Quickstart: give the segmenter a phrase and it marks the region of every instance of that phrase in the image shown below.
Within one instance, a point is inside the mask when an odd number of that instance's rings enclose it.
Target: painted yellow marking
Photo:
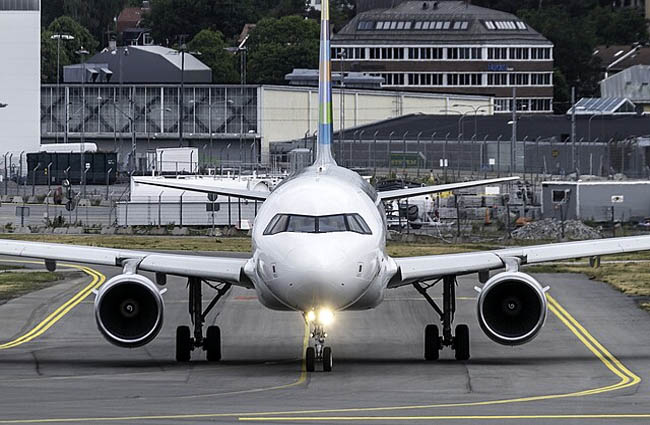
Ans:
[[[588,414],[546,415],[464,415],[442,416],[360,416],[318,417],[247,417],[238,418],[241,421],[263,421],[267,422],[274,421],[289,421],[293,422],[302,421],[406,421],[459,420],[486,420],[490,421],[507,420],[546,420],[550,419],[559,420],[620,419],[643,419],[650,418],[650,414],[645,413],[641,414]]]
[[[145,420],[184,420],[227,417],[236,417],[243,421],[333,421],[338,420],[361,421],[382,420],[386,421],[399,420],[475,420],[549,419],[643,419],[650,418],[650,414],[643,413],[639,414],[527,415],[517,416],[365,416],[338,416],[310,417],[294,415],[326,414],[325,413],[381,412],[456,407],[473,407],[538,401],[574,397],[580,397],[622,389],[639,383],[641,379],[627,368],[607,350],[554,299],[547,294],[550,309],[608,369],[621,379],[618,383],[598,388],[569,393],[533,396],[511,399],[472,402],[403,406],[392,406],[368,408],[328,409],[291,411],[191,414],[136,416],[68,418],[21,419],[17,420],[0,420],[0,424],[53,423],[111,422]],[[302,384],[306,379],[306,370],[305,359],[303,355],[301,375],[295,383],[276,388],[286,388]],[[306,328],[304,348],[308,341],[308,328]]]
[[[69,264],[60,264],[60,266],[71,268],[75,268],[82,271],[92,277],[92,281],[85,287],[43,320],[28,332],[12,341],[0,345],[0,350],[13,348],[33,340],[43,334],[75,307],[85,299],[95,289],[100,287],[104,282],[106,278],[102,273],[88,267]],[[14,260],[4,260],[3,258],[2,262],[11,262],[29,264],[42,264],[42,262],[36,261]]]

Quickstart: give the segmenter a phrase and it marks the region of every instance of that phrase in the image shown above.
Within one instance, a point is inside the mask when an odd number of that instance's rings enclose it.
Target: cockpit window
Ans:
[[[264,232],[264,235],[273,235],[284,232],[305,233],[319,233],[342,232],[350,231],[356,233],[370,235],[372,233],[369,227],[362,217],[358,214],[343,214],[323,216],[314,216],[283,214],[278,214],[272,219]]]

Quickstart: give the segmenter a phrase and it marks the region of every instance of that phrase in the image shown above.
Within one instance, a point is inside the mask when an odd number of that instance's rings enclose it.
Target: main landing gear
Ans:
[[[446,276],[430,285],[424,285],[418,281],[412,285],[428,302],[435,311],[439,314],[442,325],[442,336],[440,336],[438,325],[433,324],[429,324],[425,327],[424,348],[424,355],[426,361],[438,360],[440,350],[444,347],[451,347],[455,352],[455,358],[462,361],[470,359],[469,327],[463,323],[456,326],[454,334],[452,336],[452,325],[456,308],[456,276]],[[442,310],[437,304],[429,295],[427,291],[441,281],[443,282],[443,305]]]
[[[307,372],[311,372],[315,371],[316,363],[321,361],[324,372],[331,372],[333,364],[332,350],[330,346],[324,346],[327,335],[322,325],[318,324],[314,324],[311,333],[311,337],[315,343],[313,347],[309,346],[306,350],[305,358],[306,370]]]
[[[192,351],[197,348],[202,348],[206,353],[207,360],[215,362],[221,360],[221,335],[219,326],[209,326],[204,337],[203,334],[203,326],[206,317],[215,306],[220,299],[226,294],[231,287],[231,284],[214,285],[205,281],[208,286],[214,289],[217,293],[204,311],[202,303],[202,285],[205,282],[198,278],[191,277],[188,279],[189,297],[189,313],[194,327],[193,338],[189,326],[178,326],[176,333],[176,360],[179,362],[186,362],[190,361]]]

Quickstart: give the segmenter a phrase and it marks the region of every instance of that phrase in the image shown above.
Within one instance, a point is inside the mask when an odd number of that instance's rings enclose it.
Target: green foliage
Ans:
[[[224,50],[227,46],[221,33],[216,31],[208,30],[201,30],[191,41],[188,45],[190,50],[201,52],[200,60],[212,69],[212,80],[216,83],[235,83],[240,82],[234,55]]]
[[[42,31],[41,36],[41,80],[45,83],[56,83],[57,69],[57,57],[58,41],[50,38],[55,34],[66,34],[71,35],[76,38],[73,40],[61,40],[60,43],[59,61],[60,65],[60,78],[63,79],[63,67],[70,64],[80,62],[80,58],[75,52],[82,46],[92,54],[97,49],[98,43],[87,29],[70,17],[63,16],[54,20],[47,29]]]
[[[186,34],[190,40],[203,29],[208,29],[221,32],[228,38],[232,38],[239,34],[246,23],[256,22],[260,17],[259,12],[255,7],[254,0],[196,0],[192,1],[182,0],[152,0],[151,5],[151,12],[145,21],[147,26],[151,26],[153,38],[160,44],[168,45],[176,41],[179,35]]]
[[[249,51],[248,70],[251,82],[258,83],[285,84],[285,75],[289,73],[295,68],[318,68],[319,40],[319,23],[299,16],[291,16],[278,19],[270,18],[261,20],[251,33],[248,45]]]
[[[42,10],[41,19],[43,27],[47,27],[57,18],[63,16],[70,16],[83,26],[89,29],[95,39],[100,40],[106,40],[106,30],[114,30],[113,18],[118,16],[123,7],[127,5],[127,0],[47,0],[42,2]],[[137,6],[141,5],[141,2],[137,2]]]
[[[333,27],[333,31],[337,32],[345,26],[356,14],[356,4],[351,0],[330,0],[330,22]],[[320,11],[311,8],[308,15],[311,19],[320,20]]]

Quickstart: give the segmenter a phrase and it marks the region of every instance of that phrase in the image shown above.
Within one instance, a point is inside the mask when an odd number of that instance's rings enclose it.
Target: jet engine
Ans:
[[[531,276],[520,272],[502,272],[490,278],[481,291],[478,300],[477,308],[479,324],[487,336],[494,341],[503,345],[520,345],[531,341],[539,332],[544,324],[547,312],[547,303],[544,290],[540,283]]]
[[[95,317],[99,330],[108,341],[118,346],[132,348],[143,346],[155,338],[162,328],[164,306],[162,293],[152,281],[143,276],[135,274],[122,274],[112,278],[99,289],[95,301]]]

